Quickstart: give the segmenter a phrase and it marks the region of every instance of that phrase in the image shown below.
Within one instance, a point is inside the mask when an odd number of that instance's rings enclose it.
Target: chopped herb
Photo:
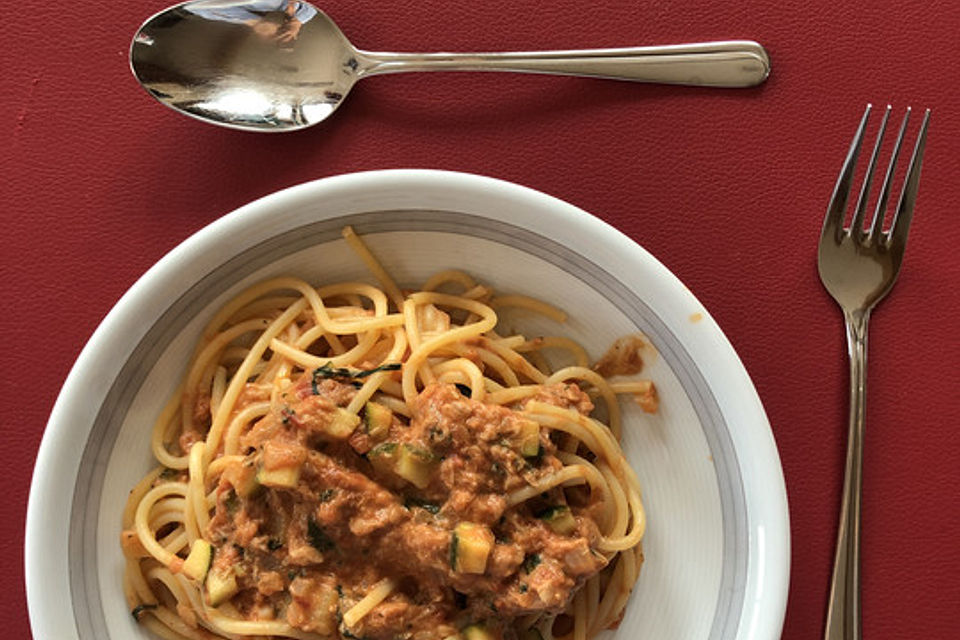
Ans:
[[[348,640],[368,640],[366,637],[358,636],[353,633],[347,628],[345,624],[341,623],[339,629],[342,636]]]
[[[296,414],[290,407],[285,407],[281,410],[282,422],[285,425],[289,425]]]
[[[158,604],[140,604],[134,608],[131,612],[134,619],[138,622],[140,621],[140,617],[143,612],[149,610],[153,610],[157,608]]]
[[[494,614],[495,613],[499,613],[499,612],[496,606],[492,600],[488,602],[488,606]]]
[[[540,631],[536,627],[532,627],[521,633],[520,638],[523,640],[543,640],[543,637]]]
[[[563,505],[551,505],[534,512],[534,517],[540,519],[549,519],[560,513],[565,509],[569,508]]]
[[[522,564],[522,568],[525,573],[530,573],[540,564],[542,560],[539,554],[534,553],[526,555]]]
[[[330,501],[335,494],[335,490],[331,488],[327,488],[322,491],[319,495],[319,502],[324,503]]]
[[[167,480],[175,478],[179,475],[180,472],[177,469],[167,468],[160,473],[159,477],[162,479]]]
[[[525,583],[520,583],[518,587],[518,591],[522,594],[527,592],[528,590],[528,585]]]
[[[267,548],[271,551],[275,551],[283,547],[283,542],[276,538],[270,538],[267,542]]]
[[[495,536],[495,541],[500,544],[505,544],[510,543],[511,539],[508,533],[507,533],[501,529],[506,525],[506,516],[501,516],[498,521],[494,530]]]
[[[328,551],[335,548],[335,544],[311,516],[307,524],[307,536],[310,543],[314,548],[321,552]]]
[[[461,394],[468,398],[472,398],[472,390],[469,386],[459,383],[455,383],[456,387]]]
[[[233,547],[237,552],[240,557],[243,557],[245,554],[245,548],[240,545],[234,542]],[[212,557],[211,559],[211,564],[212,562]]]
[[[384,364],[369,370],[357,370],[346,368],[332,367],[327,363],[312,372],[311,388],[315,396],[319,394],[318,385],[319,380],[328,378],[343,381],[353,381],[362,379],[380,371],[391,371],[400,370],[403,366],[399,363],[392,363]]]
[[[440,510],[440,506],[417,497],[410,496],[405,498],[404,503],[405,508],[410,509],[413,507],[418,507],[423,509],[432,514],[437,514]]]
[[[393,371],[400,370],[403,366],[399,363],[388,363],[369,370],[361,370],[352,375],[355,378],[364,378],[369,376],[378,371]]]

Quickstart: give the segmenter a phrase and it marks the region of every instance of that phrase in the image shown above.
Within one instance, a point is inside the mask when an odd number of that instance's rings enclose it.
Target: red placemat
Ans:
[[[359,47],[382,50],[503,50],[621,46],[733,38],[754,38],[768,47],[774,70],[765,86],[747,91],[660,87],[572,78],[463,73],[384,76],[363,81],[330,121],[287,136],[247,134],[210,127],[161,108],[138,87],[128,72],[127,51],[135,27],[164,3],[140,0],[117,4],[77,0],[20,7],[9,13],[0,50],[4,145],[0,149],[3,237],[0,255],[3,348],[0,357],[6,483],[0,547],[0,626],[8,637],[29,637],[22,571],[23,520],[32,466],[47,415],[75,356],[112,304],[157,258],[200,227],[251,199],[292,184],[338,173],[378,168],[421,167],[467,171],[511,180],[563,198],[610,222],[642,244],[680,277],[711,311],[738,350],[763,399],[779,446],[787,483],[793,540],[791,588],[783,637],[796,640],[821,634],[834,541],[844,455],[847,388],[841,316],[818,282],[814,256],[820,221],[852,132],[867,101],[934,108],[916,218],[900,282],[874,315],[871,338],[864,507],[863,574],[864,632],[871,638],[952,638],[957,633],[951,603],[960,602],[960,514],[956,506],[960,434],[953,424],[960,410],[956,387],[960,344],[951,331],[960,305],[957,204],[960,200],[960,6],[952,2],[837,1],[724,3],[696,0],[566,2],[507,1],[325,2],[323,7]]]

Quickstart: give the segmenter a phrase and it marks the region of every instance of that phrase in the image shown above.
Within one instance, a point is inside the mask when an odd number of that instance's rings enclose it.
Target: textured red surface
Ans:
[[[0,348],[0,450],[4,451],[3,517],[0,521],[0,628],[8,638],[29,638],[22,570],[23,519],[34,458],[56,392],[86,339],[119,296],[158,258],[195,230],[243,203],[287,185],[334,174],[375,168],[430,167],[481,173],[534,187],[583,207],[629,234],[671,268],[711,311],[738,350],[765,404],[780,449],[790,500],[793,542],[791,588],[783,639],[808,639],[821,634],[841,487],[847,391],[841,316],[816,278],[815,247],[823,212],[850,137],[866,102],[934,108],[916,218],[900,282],[874,315],[871,338],[864,511],[863,586],[864,632],[870,638],[955,638],[960,586],[960,473],[957,313],[960,309],[960,217],[960,6],[951,0],[913,2],[871,0],[790,2],[683,0],[543,2],[539,0],[327,2],[323,5],[359,47],[386,50],[483,50],[619,46],[748,37],[767,45],[775,70],[762,89],[727,91],[646,86],[579,79],[490,74],[391,75],[362,82],[331,121],[300,133],[270,136],[226,131],[182,117],[156,104],[132,81],[126,59],[129,39],[142,19],[163,7],[163,0],[75,1],[23,6],[0,42],[2,218]]]

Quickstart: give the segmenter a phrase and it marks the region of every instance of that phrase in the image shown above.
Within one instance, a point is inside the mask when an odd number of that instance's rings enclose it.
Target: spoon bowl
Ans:
[[[229,7],[200,0],[172,7],[148,19],[136,34],[130,49],[131,68],[144,89],[163,104],[205,121],[240,129],[260,131],[285,131],[304,128],[324,120],[338,107],[357,79],[356,51],[336,25],[322,12],[301,12],[299,19],[283,14],[256,11],[258,1],[238,2]],[[293,20],[301,21],[297,33],[291,39],[289,27]]]
[[[749,87],[763,82],[769,73],[769,58],[761,45],[751,41],[728,41],[665,46],[569,51],[487,53],[398,53],[361,51],[352,45],[333,21],[319,9],[304,0],[193,0],[169,8],[148,19],[137,32],[129,49],[132,72],[146,91],[160,102],[180,112],[214,124],[252,131],[291,131],[314,125],[334,113],[357,80],[370,75],[408,71],[465,70],[505,71],[574,75],[634,81],[721,87]]]

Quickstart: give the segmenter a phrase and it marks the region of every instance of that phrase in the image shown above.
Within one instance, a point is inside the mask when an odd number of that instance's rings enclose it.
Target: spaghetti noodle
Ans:
[[[621,452],[617,392],[637,394],[645,410],[655,410],[655,391],[649,381],[611,383],[587,365],[586,351],[566,337],[499,336],[497,309],[520,305],[562,322],[566,314],[544,303],[516,296],[499,296],[460,270],[437,273],[417,292],[403,292],[349,227],[343,235],[382,286],[346,282],[316,288],[296,278],[277,278],[248,288],[217,313],[204,332],[184,380],[156,421],[150,445],[159,464],[132,489],[123,517],[124,582],[129,607],[140,624],[166,639],[266,638],[394,640],[587,639],[618,624],[643,560],[640,543],[646,525],[638,480]],[[564,350],[572,364],[553,371],[542,351]],[[606,424],[591,416],[596,398],[604,404]]]

